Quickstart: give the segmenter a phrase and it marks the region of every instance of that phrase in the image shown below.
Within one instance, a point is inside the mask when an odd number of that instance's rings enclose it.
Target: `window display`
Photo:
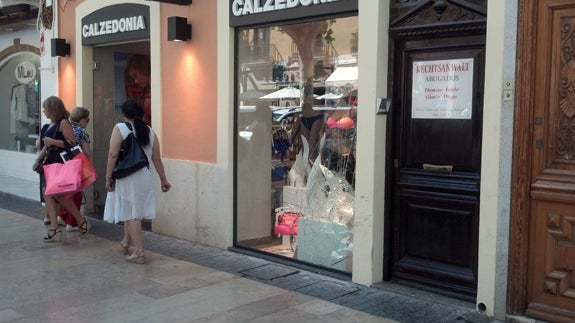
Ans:
[[[39,59],[37,55],[30,53],[24,53],[12,57],[0,63],[0,99],[2,102],[1,106],[6,108],[0,110],[0,149],[4,149],[23,152],[32,153],[36,152],[35,142],[38,137],[40,127],[39,80],[40,80],[38,71]]]
[[[350,272],[353,246],[353,231],[356,133],[358,101],[357,92],[357,16],[261,28],[238,29],[237,102],[236,136],[237,246],[261,251],[336,270]]]

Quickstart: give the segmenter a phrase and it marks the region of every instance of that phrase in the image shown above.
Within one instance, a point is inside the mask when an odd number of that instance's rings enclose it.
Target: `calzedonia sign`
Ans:
[[[82,20],[82,45],[93,45],[122,42],[145,40],[149,40],[149,7],[144,5],[134,4],[119,4],[106,7],[98,10],[86,16]]]
[[[230,0],[230,26],[244,26],[256,24],[269,23],[318,16],[333,15],[353,13],[358,10],[358,0]]]

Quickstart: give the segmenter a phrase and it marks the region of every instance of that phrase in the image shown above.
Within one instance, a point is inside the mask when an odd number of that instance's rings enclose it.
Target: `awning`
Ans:
[[[262,92],[254,89],[250,89],[250,90],[245,91],[240,94],[240,100],[253,100],[258,99],[266,94]]]
[[[292,99],[301,98],[301,94],[300,89],[299,89],[292,87],[287,87],[282,89],[281,89],[263,96],[259,98],[262,99],[273,99],[271,100],[280,99]]]
[[[328,99],[332,100],[339,99],[343,97],[343,94],[338,94],[330,92],[328,93],[327,93],[316,98],[319,99]]]
[[[357,82],[358,76],[358,70],[357,65],[353,67],[340,67],[336,68],[334,72],[326,79],[325,84],[331,86],[338,86],[345,85],[348,83],[353,83]]]

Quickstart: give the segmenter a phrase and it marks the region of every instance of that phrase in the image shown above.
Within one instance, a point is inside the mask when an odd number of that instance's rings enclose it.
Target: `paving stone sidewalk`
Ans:
[[[349,277],[334,277],[316,272],[311,269],[304,269],[297,265],[272,261],[231,250],[223,250],[146,231],[143,237],[148,250],[178,259],[191,262],[285,289],[316,297],[347,307],[381,317],[403,322],[462,322],[479,323],[500,322],[475,311],[473,304],[389,283],[382,283],[375,287],[367,287],[349,281]],[[44,216],[44,209],[39,202],[0,192],[0,208],[42,220]],[[123,233],[122,227],[93,218],[91,220],[92,228],[90,234],[115,241],[121,240]]]

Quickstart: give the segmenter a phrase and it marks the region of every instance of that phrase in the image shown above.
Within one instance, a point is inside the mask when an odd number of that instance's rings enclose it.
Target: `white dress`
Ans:
[[[141,169],[133,174],[121,179],[116,179],[115,186],[115,191],[107,193],[104,214],[104,221],[116,223],[133,219],[154,219],[156,211],[154,185],[154,179],[153,175],[154,171],[153,165],[151,157],[155,135],[150,127],[150,144],[143,148],[149,161],[150,167]],[[130,131],[124,122],[116,124],[119,129],[123,138],[126,138]]]

